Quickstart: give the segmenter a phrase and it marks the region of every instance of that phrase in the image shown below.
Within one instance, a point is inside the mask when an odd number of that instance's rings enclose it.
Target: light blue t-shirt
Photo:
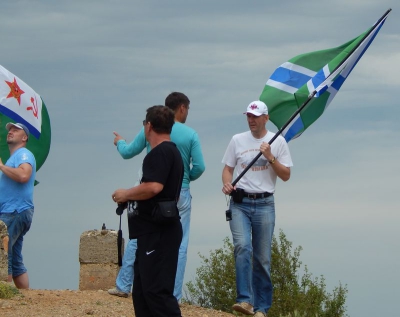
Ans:
[[[27,149],[23,147],[15,151],[7,161],[5,165],[13,168],[17,168],[24,163],[29,163],[32,167],[32,173],[30,179],[25,183],[20,183],[13,180],[7,176],[2,172],[0,172],[0,212],[5,213],[11,213],[15,211],[19,213],[28,209],[34,209],[33,200],[33,193],[36,170],[36,163],[34,155]]]
[[[189,188],[190,181],[194,181],[201,176],[205,169],[204,159],[202,154],[200,142],[197,132],[191,128],[179,122],[175,122],[172,129],[171,136],[171,141],[175,143],[181,154],[184,165],[184,175],[182,184],[182,188]],[[151,149],[150,144],[145,140],[144,128],[142,128],[131,143],[127,144],[125,140],[119,140],[117,143],[117,150],[124,159],[129,159],[141,153],[145,147],[147,150],[147,154]]]

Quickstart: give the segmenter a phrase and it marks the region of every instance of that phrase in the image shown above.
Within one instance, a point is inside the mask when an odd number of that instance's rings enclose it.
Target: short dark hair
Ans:
[[[179,106],[183,104],[187,107],[189,106],[190,102],[189,98],[184,94],[180,92],[172,92],[166,97],[165,102],[165,106],[171,109],[175,112]]]
[[[165,133],[170,134],[174,123],[174,112],[167,107],[160,105],[156,105],[147,109],[146,119],[145,121],[151,123],[153,130],[157,133]]]

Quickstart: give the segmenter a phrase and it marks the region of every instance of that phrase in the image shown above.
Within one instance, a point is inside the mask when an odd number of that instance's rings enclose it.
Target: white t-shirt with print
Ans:
[[[260,147],[262,142],[268,143],[276,133],[268,131],[264,138],[258,139],[254,138],[250,131],[248,131],[233,136],[226,150],[222,163],[235,168],[236,178],[260,152]],[[274,193],[277,175],[266,158],[262,154],[258,159],[243,176],[236,185],[237,188],[241,188],[250,193],[258,193],[267,192]],[[293,166],[289,149],[286,141],[282,136],[278,136],[271,145],[271,152],[280,163],[287,167]]]

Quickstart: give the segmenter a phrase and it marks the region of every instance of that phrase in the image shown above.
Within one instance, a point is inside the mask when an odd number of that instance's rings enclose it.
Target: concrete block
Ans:
[[[118,232],[114,230],[90,230],[82,233],[80,237],[79,256],[79,263],[118,263],[117,236]],[[124,239],[122,239],[122,255],[124,250]]]
[[[80,237],[79,256],[80,265],[79,286],[79,290],[106,290],[114,287],[119,268],[118,263],[118,249],[117,244],[118,236],[118,232],[114,230],[91,230],[83,232]],[[124,248],[124,239],[122,239],[121,257],[123,256]]]
[[[79,286],[79,290],[107,290],[111,288],[115,287],[115,282],[119,269],[118,264],[110,263],[93,264],[89,264],[81,263],[80,268]]]

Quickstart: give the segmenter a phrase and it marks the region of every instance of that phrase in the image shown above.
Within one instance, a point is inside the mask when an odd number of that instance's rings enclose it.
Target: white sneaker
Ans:
[[[246,302],[242,302],[240,303],[235,303],[232,307],[232,309],[243,314],[248,315],[252,315],[254,314],[253,307],[252,305]]]
[[[112,288],[114,289],[109,289],[108,292],[111,296],[112,295],[126,298],[130,295],[127,293],[125,293],[116,289],[117,288]]]

